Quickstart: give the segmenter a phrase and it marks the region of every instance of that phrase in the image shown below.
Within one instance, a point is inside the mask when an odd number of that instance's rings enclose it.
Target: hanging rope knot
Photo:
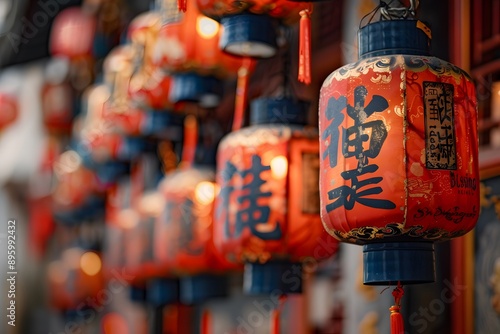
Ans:
[[[409,2],[409,6],[405,5],[401,0],[396,1],[394,0],[380,0],[378,7],[380,9],[381,17],[382,19],[387,20],[407,19],[408,17],[414,18],[416,14],[416,10],[419,4],[419,0],[410,0],[404,2]]]
[[[399,308],[401,300],[404,294],[404,290],[402,285],[401,285],[399,281],[398,284],[394,290],[393,290],[392,294],[395,300],[395,306],[396,304]]]

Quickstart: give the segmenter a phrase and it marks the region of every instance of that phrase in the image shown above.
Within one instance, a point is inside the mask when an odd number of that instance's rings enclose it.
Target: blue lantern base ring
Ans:
[[[253,100],[251,104],[250,125],[269,124],[305,125],[307,125],[307,118],[309,103],[302,101],[296,101],[290,98],[267,98],[260,98]]]
[[[434,247],[433,243],[427,242],[388,242],[384,243],[375,243],[363,245],[364,285],[397,285],[399,281],[403,285],[411,284],[430,283],[435,281],[435,262]]]
[[[140,286],[135,286],[131,285],[129,291],[129,298],[132,302],[139,303],[145,303],[146,301],[146,290],[144,287]]]
[[[169,93],[169,100],[174,103],[183,102],[194,102],[205,108],[211,108],[216,107],[219,103],[223,93],[222,81],[212,76],[204,76],[193,73],[183,73],[173,75],[173,82],[172,87]]]
[[[220,24],[223,26],[223,32],[220,39],[219,45],[221,49],[230,54],[241,56],[245,56],[261,58],[268,58],[274,56],[277,51],[276,31],[271,17],[264,15],[258,15],[247,13],[240,14],[223,17]]]
[[[191,276],[185,277],[180,280],[180,301],[184,304],[188,305],[199,304],[214,298],[222,298],[227,296],[229,284],[227,276],[203,274],[201,275]]]
[[[146,299],[149,304],[155,307],[159,307],[175,303],[179,300],[179,284],[178,280],[174,279],[162,278],[158,278],[152,280],[148,282],[146,288],[147,288]]]
[[[296,263],[285,261],[271,261],[263,264],[257,263],[246,263],[244,271],[244,293],[251,295],[273,294],[276,295],[298,293],[302,293],[302,266],[300,263]]]

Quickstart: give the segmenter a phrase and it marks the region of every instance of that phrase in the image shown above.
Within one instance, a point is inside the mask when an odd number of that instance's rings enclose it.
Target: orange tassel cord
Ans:
[[[401,306],[400,307],[401,300],[404,294],[403,286],[398,282],[397,287],[393,291],[393,295],[395,300],[395,304],[388,309],[391,311],[390,320],[391,330],[391,334],[404,334],[404,321],[400,312]]]
[[[186,12],[187,8],[187,0],[178,0],[177,2],[178,6],[178,10],[184,12]]]
[[[299,54],[299,59],[298,80],[303,83],[307,85],[311,83],[311,21],[310,17],[312,13],[312,5],[311,9],[307,9],[300,11],[300,19]]]
[[[245,111],[247,107],[248,101],[248,92],[250,76],[250,71],[253,64],[253,60],[248,57],[244,58],[242,66],[238,69],[238,75],[236,91],[235,112],[232,127],[232,131],[238,130],[242,127],[245,116]]]
[[[284,304],[287,298],[287,296],[282,294],[279,298],[279,302],[276,308],[272,311],[271,312],[271,329],[270,333],[273,334],[277,334],[281,333],[281,324],[280,319],[281,321],[281,315]]]

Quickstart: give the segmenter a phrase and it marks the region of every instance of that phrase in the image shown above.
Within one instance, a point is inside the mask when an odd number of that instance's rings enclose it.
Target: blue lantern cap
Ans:
[[[223,30],[219,43],[219,47],[226,52],[238,56],[247,56],[261,58],[268,58],[274,56],[277,51],[276,33],[273,21],[268,15],[258,15],[246,13],[236,15],[226,16],[221,19],[221,23]]]
[[[176,303],[179,299],[179,284],[178,280],[174,279],[162,278],[158,278],[152,280],[148,282],[146,287],[147,291],[146,295],[146,299],[148,303],[156,307],[159,307],[174,303]]]
[[[417,55],[430,55],[430,31],[428,27],[420,21],[416,20],[388,20],[386,21],[381,21],[369,24],[360,29],[358,33],[359,55],[360,59],[377,56],[398,54]]]
[[[102,183],[107,185],[115,183],[120,177],[130,172],[130,164],[125,162],[113,161],[97,164],[94,167],[94,168],[97,179]]]
[[[307,118],[309,103],[302,101],[297,101],[287,97],[282,98],[262,98],[253,100],[251,104],[250,125],[267,124],[278,124],[303,125],[307,124]]]
[[[180,299],[182,303],[189,305],[203,303],[209,299],[226,297],[228,294],[228,280],[227,276],[203,274],[201,275],[191,276],[185,277],[180,280]]]
[[[146,291],[145,287],[142,287],[131,285],[129,289],[129,297],[131,301],[139,303],[144,303],[146,300]]]
[[[368,244],[363,246],[364,284],[371,285],[397,285],[399,281],[403,285],[409,284],[428,283],[435,281],[435,262],[434,247],[433,243],[427,242],[388,242],[384,243],[376,243]]]
[[[169,95],[169,100],[174,103],[181,102],[195,102],[200,104],[200,106],[208,108],[215,107],[219,104],[222,94],[222,81],[212,76],[203,76],[193,73],[183,73],[181,74],[177,74],[173,76],[173,83]]]
[[[141,134],[145,136],[153,136],[153,137],[171,140],[180,140],[182,127],[183,123],[183,117],[168,111],[146,110],[146,120],[141,125]]]
[[[103,216],[105,212],[105,202],[104,198],[97,196],[90,196],[82,205],[74,209],[66,211],[57,211],[53,213],[55,220],[62,225],[73,226],[81,224],[88,220],[93,220]]]
[[[244,271],[244,293],[252,295],[271,294],[281,294],[302,293],[302,264],[285,261],[271,261],[263,264],[259,263],[246,263]]]

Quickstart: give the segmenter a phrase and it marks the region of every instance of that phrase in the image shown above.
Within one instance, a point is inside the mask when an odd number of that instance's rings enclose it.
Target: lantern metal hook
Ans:
[[[369,16],[371,16],[367,24],[370,24],[377,13],[380,11],[380,20],[389,20],[406,19],[410,18],[414,19],[416,16],[416,12],[419,5],[419,0],[409,0],[409,5],[410,6],[406,7],[401,0],[380,0],[379,4],[373,10],[368,13],[360,20],[359,29],[361,29],[364,20]]]
[[[409,0],[409,5],[410,6],[406,7],[401,0],[396,1],[392,0],[388,2],[381,0],[380,3],[385,2],[385,6],[380,6],[381,20],[390,20],[401,19],[416,18],[416,11],[419,5],[419,0]]]

